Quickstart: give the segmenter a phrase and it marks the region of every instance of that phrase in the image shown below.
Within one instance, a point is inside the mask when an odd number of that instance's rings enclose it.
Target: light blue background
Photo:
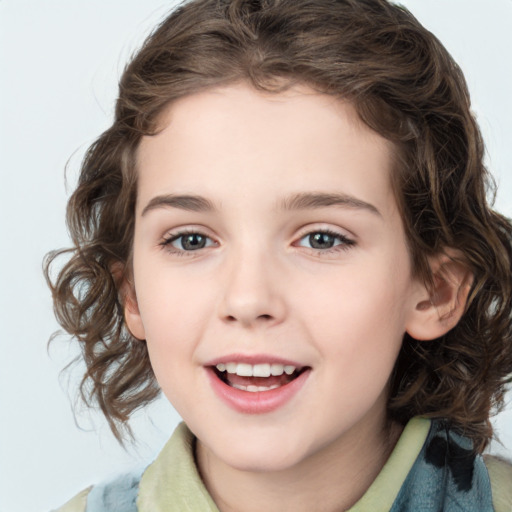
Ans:
[[[84,149],[110,124],[118,77],[128,56],[174,3],[157,0],[0,0],[0,316],[1,340],[0,381],[0,512],[36,512],[56,507],[84,487],[154,454],[166,439],[179,417],[163,400],[134,419],[135,433],[146,441],[127,453],[116,444],[100,414],[86,413],[79,416],[82,431],[76,427],[67,394],[67,379],[59,381],[59,371],[75,353],[64,341],[57,341],[48,356],[45,343],[57,326],[52,313],[50,297],[40,270],[45,252],[68,244],[64,221],[65,200],[73,186]],[[472,93],[476,113],[484,133],[488,151],[488,162],[501,186],[497,202],[498,209],[512,217],[512,0],[409,0],[404,2],[445,44],[465,71]],[[506,448],[494,445],[493,450],[512,454],[512,410],[511,406],[496,419],[496,427]],[[64,167],[69,158],[68,189],[64,186]]]

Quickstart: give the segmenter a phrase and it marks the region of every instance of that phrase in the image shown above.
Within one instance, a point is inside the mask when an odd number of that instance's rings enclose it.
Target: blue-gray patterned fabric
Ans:
[[[420,453],[399,492],[390,512],[493,512],[491,487],[488,472],[482,457],[475,455],[472,450],[472,445],[470,440],[448,429],[444,421],[433,421],[429,434]]]

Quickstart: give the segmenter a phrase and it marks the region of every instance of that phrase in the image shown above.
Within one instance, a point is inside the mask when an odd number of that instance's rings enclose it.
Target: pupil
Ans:
[[[184,235],[182,239],[182,245],[183,249],[188,250],[195,250],[203,248],[205,246],[206,240],[202,235],[196,234],[190,234],[188,235]]]
[[[312,248],[319,249],[325,249],[333,247],[334,241],[334,237],[326,233],[314,233],[309,236],[309,241]]]

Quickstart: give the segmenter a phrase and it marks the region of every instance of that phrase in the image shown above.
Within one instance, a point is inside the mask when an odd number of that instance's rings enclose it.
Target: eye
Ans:
[[[208,247],[216,245],[216,244],[210,237],[198,232],[182,232],[180,233],[172,234],[167,238],[161,244],[173,252],[187,252],[196,251]]]
[[[346,249],[356,243],[354,241],[339,233],[327,230],[310,232],[298,240],[297,246],[306,247],[317,250],[323,251],[336,248],[341,245],[340,249]]]

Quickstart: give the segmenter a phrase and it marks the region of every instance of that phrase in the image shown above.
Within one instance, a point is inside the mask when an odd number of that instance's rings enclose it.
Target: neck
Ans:
[[[256,472],[240,470],[224,463],[207,448],[198,441],[196,452],[198,466],[205,485],[221,512],[275,512],[285,510],[303,511],[320,510],[327,512],[337,512],[348,509],[358,501],[369,487],[384,465],[396,443],[401,432],[401,427],[385,419],[378,424],[358,426],[335,441],[292,467],[280,471],[264,472]]]

